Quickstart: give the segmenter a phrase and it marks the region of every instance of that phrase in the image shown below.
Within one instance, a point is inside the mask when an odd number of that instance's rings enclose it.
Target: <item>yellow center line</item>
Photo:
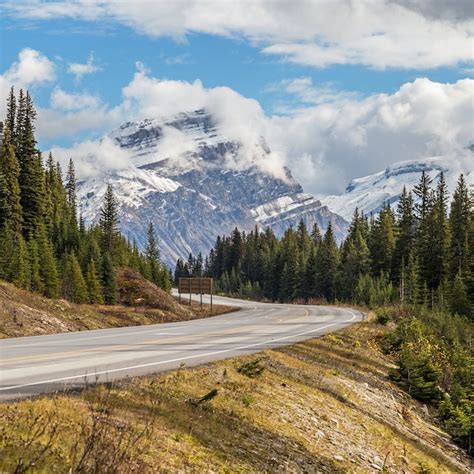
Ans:
[[[43,361],[60,357],[65,357],[78,355],[86,353],[103,353],[112,352],[119,349],[124,348],[140,347],[155,344],[159,345],[179,342],[206,336],[221,335],[225,335],[231,333],[239,333],[248,328],[246,327],[238,328],[234,327],[229,329],[205,333],[193,334],[166,339],[158,339],[136,343],[126,344],[125,343],[93,348],[76,350],[74,351],[62,351],[52,352],[40,355],[23,356],[5,359],[1,361],[0,366],[11,365],[20,362],[32,360]],[[251,326],[255,329],[267,326],[266,324],[256,325]],[[310,315],[309,311],[304,309],[306,315],[295,319],[297,320]]]

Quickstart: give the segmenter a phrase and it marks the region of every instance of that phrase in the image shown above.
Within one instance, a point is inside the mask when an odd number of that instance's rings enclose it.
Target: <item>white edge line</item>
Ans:
[[[351,322],[356,318],[356,314],[350,311],[352,315],[351,319],[334,323],[297,334],[287,336],[267,341],[263,341],[235,348],[227,349],[189,356],[162,361],[114,369],[91,373],[92,374],[83,374],[72,376],[35,382],[8,387],[0,388],[0,391],[12,390],[25,387],[45,384],[81,378],[94,377],[105,374],[160,365],[203,357],[246,349],[298,337],[325,329],[332,326]]]

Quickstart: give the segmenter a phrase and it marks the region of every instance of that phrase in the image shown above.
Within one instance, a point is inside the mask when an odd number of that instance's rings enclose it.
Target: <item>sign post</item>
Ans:
[[[204,294],[210,294],[210,308],[212,314],[213,304],[213,278],[195,277],[197,278],[179,278],[178,282],[178,286],[179,300],[181,303],[181,293],[189,293],[189,300],[190,308],[192,305],[192,294],[200,294],[200,302],[201,310],[203,305],[202,296]]]

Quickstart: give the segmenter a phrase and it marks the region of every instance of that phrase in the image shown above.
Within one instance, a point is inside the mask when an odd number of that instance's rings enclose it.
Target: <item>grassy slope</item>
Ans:
[[[380,472],[385,465],[386,472],[421,472],[422,467],[435,472],[469,472],[468,460],[431,421],[423,407],[386,380],[391,361],[380,353],[377,346],[380,330],[374,323],[363,323],[339,333],[261,354],[264,373],[251,379],[235,370],[244,362],[254,360],[255,356],[233,359],[188,370],[180,370],[157,376],[132,379],[110,388],[101,386],[78,393],[1,405],[0,471],[13,471],[21,455],[25,466],[36,459],[34,471],[65,472],[71,467],[85,466],[85,471],[93,471],[97,462],[105,472],[106,463],[116,459],[109,469],[118,472],[208,472]],[[208,402],[196,403],[196,399],[217,388],[217,396]],[[50,440],[51,444],[41,458],[41,451]],[[56,435],[50,436],[54,426],[58,426]]]
[[[120,289],[119,299],[121,304],[113,306],[99,305],[76,305],[63,300],[51,300],[21,289],[0,280],[0,338],[39,335],[72,331],[161,323],[187,320],[209,316],[209,309],[205,304],[202,310],[195,305],[191,311],[188,307],[178,304],[175,299],[144,279],[134,271],[122,268],[118,273],[118,282]],[[235,310],[236,308],[214,305],[214,314],[220,314]]]

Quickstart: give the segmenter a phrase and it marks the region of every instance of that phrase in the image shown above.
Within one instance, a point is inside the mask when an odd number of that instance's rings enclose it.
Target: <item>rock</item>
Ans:
[[[337,461],[342,461],[340,462],[344,461],[344,457],[340,455],[335,455],[334,458]]]

